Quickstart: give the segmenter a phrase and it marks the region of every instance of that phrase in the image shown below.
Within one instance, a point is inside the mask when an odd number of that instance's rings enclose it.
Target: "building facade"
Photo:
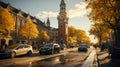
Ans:
[[[43,22],[35,17],[32,16],[28,13],[26,13],[20,9],[18,9],[12,6],[8,3],[3,2],[0,0],[0,7],[2,7],[8,9],[11,14],[13,17],[16,23],[15,24],[15,30],[16,31],[12,32],[11,33],[12,38],[10,39],[12,39],[17,42],[17,41],[24,40],[24,38],[22,38],[19,34],[20,28],[24,25],[25,21],[29,18],[33,21],[34,25],[35,23],[39,31],[43,30],[47,32],[47,33],[50,37],[51,38],[50,41],[56,40],[57,43],[58,39],[56,39],[58,36],[57,34],[59,33],[57,31],[59,30],[50,26],[50,22],[49,18],[48,18],[46,23]],[[56,38],[52,38],[55,37],[56,37]],[[1,39],[2,39],[4,38],[0,38]],[[54,32],[54,36],[53,34]],[[1,46],[1,43],[0,44]],[[0,41],[1,42],[1,40]]]
[[[33,21],[34,25],[35,23],[39,31],[43,30],[47,32],[47,33],[50,37],[50,42],[62,43],[67,44],[68,38],[68,20],[69,18],[67,17],[66,8],[66,2],[65,4],[64,0],[61,0],[60,7],[60,11],[58,17],[57,15],[58,23],[58,28],[54,28],[50,26],[50,22],[49,18],[47,18],[47,22],[45,22],[47,23],[43,22],[37,18],[33,16],[32,16],[28,13],[26,13],[20,9],[18,9],[12,6],[8,3],[3,2],[0,0],[0,7],[2,7],[8,9],[11,14],[13,17],[15,21],[15,30],[16,31],[12,32],[11,33],[12,38],[9,39],[16,41],[15,42],[22,40],[24,40],[24,38],[22,38],[19,34],[20,28],[24,25],[25,21],[29,18]],[[0,40],[1,39],[3,38],[0,38]],[[32,40],[34,40],[33,38]],[[36,42],[36,39],[35,40]],[[1,43],[0,44],[1,46]],[[1,40],[0,41],[1,42]]]
[[[65,4],[64,0],[61,0],[60,9],[59,15],[57,16],[58,22],[58,39],[59,43],[63,44],[67,44],[68,38],[68,19],[70,18],[67,17],[66,8],[66,2]]]

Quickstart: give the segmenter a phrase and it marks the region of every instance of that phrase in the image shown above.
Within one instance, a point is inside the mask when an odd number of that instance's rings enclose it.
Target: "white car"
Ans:
[[[33,52],[32,46],[27,44],[19,44],[16,48],[10,51],[10,55],[12,59],[13,58],[16,56],[21,55],[25,55],[25,54],[29,56],[31,56]]]

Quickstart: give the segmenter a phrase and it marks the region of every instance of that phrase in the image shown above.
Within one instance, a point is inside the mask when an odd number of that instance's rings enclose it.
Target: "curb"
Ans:
[[[96,52],[97,51],[93,48],[89,55],[81,67],[93,67],[94,63],[93,65],[95,58]]]

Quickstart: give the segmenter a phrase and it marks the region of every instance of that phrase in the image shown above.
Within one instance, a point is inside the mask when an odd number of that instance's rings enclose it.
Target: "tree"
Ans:
[[[15,21],[11,14],[10,13],[7,9],[3,8],[0,6],[0,32],[4,34],[9,34],[9,32],[14,30],[15,25]]]
[[[92,26],[89,32],[90,32],[91,35],[93,35],[98,39],[100,47],[102,46],[102,42],[105,42],[109,35],[109,33],[111,30],[107,27],[108,26],[102,23],[97,23],[97,22],[93,25]]]
[[[73,26],[70,26],[68,29],[68,43],[76,43],[74,42],[81,43],[88,43],[89,45],[90,41],[90,38],[89,38],[84,30],[77,29]]]
[[[85,43],[90,44],[90,40],[89,36],[87,36],[86,32],[83,30],[79,30],[79,28],[76,32],[77,34],[76,38],[77,36],[77,42],[80,43]]]
[[[89,15],[89,19],[93,21],[94,22],[99,21],[97,22],[108,24],[108,27],[112,29],[114,32],[115,40],[115,44],[113,45],[118,46],[120,46],[120,40],[119,42],[120,38],[120,34],[119,36],[120,32],[120,7],[119,3],[120,5],[120,0],[89,0],[87,8],[91,8],[91,11]]]
[[[46,31],[43,30],[39,32],[38,38],[41,43],[46,42],[47,42],[51,39],[50,38]]]
[[[29,43],[29,39],[32,38],[36,38],[37,37],[39,33],[37,28],[35,24],[33,23],[31,19],[27,19],[25,23],[21,28],[20,31],[20,35],[28,39],[28,43]]]
[[[74,42],[75,42],[73,37],[68,37],[68,42],[69,46],[73,46]]]
[[[68,26],[68,36],[75,37],[76,35],[76,28],[74,26],[70,26],[69,28]]]

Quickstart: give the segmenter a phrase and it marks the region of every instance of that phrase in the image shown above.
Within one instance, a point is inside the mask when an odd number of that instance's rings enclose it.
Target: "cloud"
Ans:
[[[87,14],[88,12],[87,8],[86,10],[87,3],[83,2],[79,2],[81,3],[75,4],[75,9],[72,9],[68,11],[67,12],[69,18],[81,17]],[[57,17],[57,16],[59,12],[45,11],[44,11],[37,13],[36,17],[37,16],[39,18],[53,17]]]
[[[87,4],[84,2],[80,2],[79,4],[75,4],[75,9],[72,9],[67,12],[68,13],[68,17],[71,18],[77,17],[81,17],[87,14],[88,10],[86,8]]]
[[[54,12],[50,11],[46,12],[48,11],[41,11],[43,12],[39,12],[36,16],[39,18],[43,18],[50,17],[57,17],[58,13],[59,12]]]

